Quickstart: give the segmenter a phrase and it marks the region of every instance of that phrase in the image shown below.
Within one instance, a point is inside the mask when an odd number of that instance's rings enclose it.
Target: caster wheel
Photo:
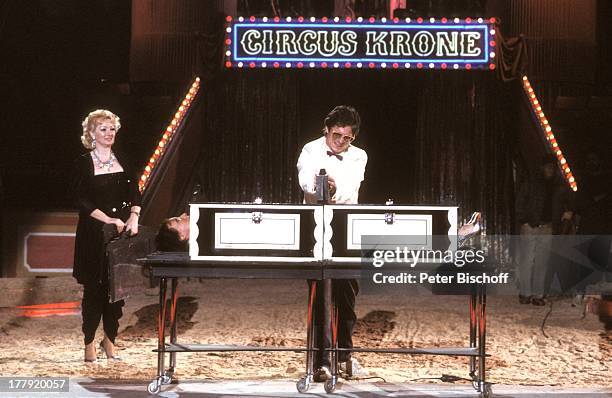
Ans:
[[[296,387],[299,393],[304,393],[308,391],[310,387],[310,383],[305,379],[307,378],[302,378],[296,383]]]
[[[157,394],[159,393],[161,389],[161,385],[157,379],[155,380],[154,380],[148,385],[147,390],[150,394]]]
[[[484,391],[481,392],[480,395],[481,398],[489,398],[493,397],[493,394],[491,385],[488,382],[484,387]]]
[[[335,390],[336,385],[336,381],[334,380],[327,380],[324,384],[324,388],[327,394],[328,393],[333,393]]]
[[[164,376],[161,377],[161,383],[162,385],[166,385],[171,384],[172,380],[172,373],[166,372]]]

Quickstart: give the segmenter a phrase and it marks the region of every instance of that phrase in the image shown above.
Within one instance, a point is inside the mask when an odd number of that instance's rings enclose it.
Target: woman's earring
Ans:
[[[92,143],[92,149],[95,149],[96,147],[96,140],[97,139],[93,138]]]

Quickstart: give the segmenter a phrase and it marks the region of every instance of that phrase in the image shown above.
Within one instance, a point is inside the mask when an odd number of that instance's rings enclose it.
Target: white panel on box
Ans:
[[[300,214],[293,214],[263,213],[257,215],[262,218],[257,222],[253,221],[253,213],[215,213],[215,249],[267,249],[300,250]]]
[[[394,214],[392,223],[386,223],[384,214],[347,214],[347,250],[360,250],[362,247],[362,236],[366,235],[397,236],[403,236],[410,240],[406,242],[402,241],[401,246],[403,247],[419,249],[427,248],[431,249],[432,243],[431,239],[432,229],[432,215]],[[398,244],[392,243],[393,250]]]

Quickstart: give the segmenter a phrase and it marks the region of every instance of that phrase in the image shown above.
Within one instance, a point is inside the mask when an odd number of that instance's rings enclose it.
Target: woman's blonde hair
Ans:
[[[101,121],[107,119],[114,123],[117,133],[121,126],[119,117],[113,113],[107,110],[102,109],[98,109],[88,114],[86,118],[83,120],[82,125],[83,133],[82,131],[81,141],[83,145],[86,149],[90,150],[94,149],[93,140],[91,133]]]

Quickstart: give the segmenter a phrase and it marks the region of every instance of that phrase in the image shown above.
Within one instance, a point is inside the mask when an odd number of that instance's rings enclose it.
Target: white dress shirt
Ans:
[[[326,143],[325,136],[319,138],[304,145],[297,163],[299,183],[304,193],[304,203],[316,203],[315,189],[316,177],[321,169],[325,169],[328,175],[335,180],[336,191],[331,199],[338,204],[357,204],[360,185],[364,178],[365,168],[367,161],[367,153],[363,150],[351,145],[343,152],[339,154],[342,160],[333,155],[327,155],[331,150]]]

